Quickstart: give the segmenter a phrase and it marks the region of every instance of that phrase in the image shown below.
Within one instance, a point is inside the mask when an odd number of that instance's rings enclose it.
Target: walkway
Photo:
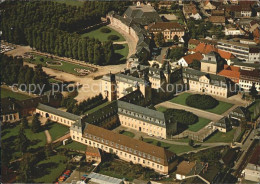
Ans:
[[[53,141],[53,143],[59,142],[65,140],[65,139],[69,139],[70,137],[70,133],[67,134]]]
[[[161,103],[156,105],[155,107],[163,106],[164,107],[169,108],[180,109],[185,110],[191,112],[200,117],[202,117],[213,121],[217,121],[223,117],[224,116],[213,113],[202,110],[187,106],[167,101]]]
[[[52,138],[48,130],[45,130],[44,132],[46,136],[47,141],[48,145],[50,143],[52,143]]]
[[[134,55],[136,51],[136,47],[137,43],[134,38],[135,37],[133,37],[125,32],[121,29],[117,27],[113,26],[110,24],[107,26],[109,27],[120,33],[125,39],[128,44],[129,50],[129,52],[127,58],[129,58],[133,53]]]

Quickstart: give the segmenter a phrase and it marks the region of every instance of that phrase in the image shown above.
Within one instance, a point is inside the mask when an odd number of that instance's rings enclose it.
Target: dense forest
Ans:
[[[29,84],[35,84],[41,87],[41,89],[44,85],[44,91],[50,89],[50,85],[48,80],[48,76],[42,69],[41,65],[37,65],[34,69],[30,67],[27,65],[23,66],[23,59],[21,58],[7,56],[3,54],[0,54],[1,68],[1,78],[2,82],[4,82],[8,85],[18,84],[20,86],[21,84],[25,84],[27,89],[29,89]],[[36,89],[35,93],[39,93],[39,89],[40,88]]]
[[[112,61],[115,61],[115,57],[113,45],[111,41],[102,43],[98,40],[87,38],[82,38],[77,32],[83,29],[101,22],[101,16],[107,15],[105,14],[113,9],[120,11],[119,9],[123,10],[127,3],[125,2],[116,3],[112,2],[85,2],[82,7],[72,6],[60,3],[56,3],[51,1],[32,1],[28,2],[20,1],[6,1],[1,4],[1,21],[2,39],[8,42],[18,44],[29,45],[39,51],[46,52],[60,56],[68,57],[100,65],[109,64],[113,64]]]

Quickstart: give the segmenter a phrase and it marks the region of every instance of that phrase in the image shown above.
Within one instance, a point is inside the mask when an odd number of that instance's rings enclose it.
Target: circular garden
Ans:
[[[204,109],[203,110],[215,108],[219,103],[219,101],[214,98],[213,97],[208,95],[194,94],[195,95],[191,95],[187,97],[185,102],[188,106],[200,109]]]

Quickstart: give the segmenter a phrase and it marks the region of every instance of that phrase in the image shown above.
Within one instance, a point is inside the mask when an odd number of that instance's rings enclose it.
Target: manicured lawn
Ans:
[[[67,133],[69,133],[69,127],[66,126],[55,122],[51,122],[47,125],[46,125],[49,132],[52,138],[52,141],[54,141],[59,138],[63,136]]]
[[[218,131],[209,137],[205,142],[207,143],[222,142],[232,142],[234,137],[235,129],[232,129],[232,130],[226,133],[223,133]]]
[[[205,146],[201,146],[201,147],[194,148],[190,146],[185,145],[181,145],[171,144],[160,141],[161,143],[161,147],[165,147],[164,148],[173,152],[177,154],[178,154],[182,153],[187,152],[198,149],[205,148]],[[142,141],[152,144],[157,145],[157,143],[158,141],[153,139],[147,138],[146,138]]]
[[[120,58],[121,56],[120,60],[125,60],[127,58],[129,51],[128,44],[123,44],[124,48],[119,50],[115,50],[115,53],[117,53],[121,55]]]
[[[44,57],[46,56],[42,56],[34,54],[34,60],[27,59],[27,63],[28,62],[35,64],[40,64],[45,67],[51,68],[57,70],[62,71],[76,75],[79,74],[73,69],[77,68],[82,69],[90,69],[90,68],[85,66],[79,65],[72,63],[60,60],[53,59],[49,58]],[[49,65],[45,63],[49,61],[56,61],[61,63],[63,65]],[[40,58],[44,58],[44,61],[42,62],[41,63]]]
[[[74,141],[71,142],[64,146],[63,145],[58,148],[64,148],[76,150],[83,151],[85,151],[87,146],[78,142]]]
[[[18,100],[23,100],[31,98],[33,98],[27,95],[12,91],[13,90],[4,89],[6,88],[1,88],[1,98],[10,97],[14,98]]]
[[[199,121],[192,125],[189,125],[188,131],[189,130],[195,132],[199,131],[200,129],[204,127],[209,123],[210,123],[210,120],[209,120],[205,118],[199,117]],[[163,112],[167,110],[168,109],[162,106],[158,106],[160,107],[157,107],[157,111]]]
[[[121,132],[119,133],[130,137],[132,138],[136,135],[134,133],[127,131],[122,130],[124,131]]]
[[[222,114],[232,107],[234,105],[226,102],[220,101],[219,102],[219,103],[215,108],[211,109],[204,110],[210,112],[217,114]],[[193,94],[189,93],[184,93],[182,94],[177,96],[170,100],[170,102],[179,104],[187,106],[185,102],[187,97]]]
[[[111,102],[108,101],[96,107],[85,112],[85,114],[89,114],[94,112],[102,108],[111,103]]]
[[[124,37],[119,33],[113,29],[107,26],[103,26],[95,30],[93,30],[87,33],[85,33],[80,36],[85,37],[86,37],[98,39],[102,42],[107,41],[108,41],[108,36],[112,35],[116,35],[119,36],[119,39],[114,41],[117,41],[115,42],[120,41],[125,41]],[[103,28],[107,28],[111,30],[111,32],[109,33],[102,33],[101,30]]]
[[[188,131],[189,130],[195,132],[199,131],[201,129],[210,123],[211,121],[205,118],[203,118],[199,117],[199,121],[196,123],[192,125],[189,125]]]
[[[58,155],[50,156],[50,157],[51,158],[43,160],[38,163],[37,162],[37,166],[36,170],[38,170],[36,174],[40,176],[38,178],[34,179],[34,182],[39,183],[53,183],[56,179],[56,178],[60,176],[62,172],[66,169],[66,164],[67,158],[64,156]]]

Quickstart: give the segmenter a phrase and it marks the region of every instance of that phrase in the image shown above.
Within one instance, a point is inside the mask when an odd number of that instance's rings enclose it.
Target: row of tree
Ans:
[[[41,65],[37,65],[34,69],[30,67],[27,65],[23,66],[23,59],[21,58],[8,56],[0,53],[2,83],[3,82],[4,82],[8,85],[18,84],[20,86],[23,84],[24,89],[26,85],[26,87],[27,92],[29,89],[29,85],[32,84],[39,86],[35,90],[34,92],[37,93],[39,92],[40,88],[44,87],[44,91],[49,90],[50,86],[48,79],[48,75],[44,72]]]

